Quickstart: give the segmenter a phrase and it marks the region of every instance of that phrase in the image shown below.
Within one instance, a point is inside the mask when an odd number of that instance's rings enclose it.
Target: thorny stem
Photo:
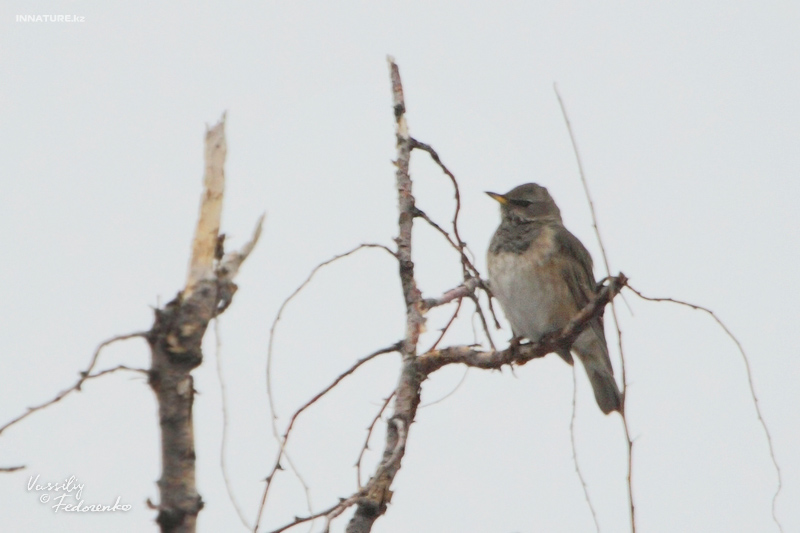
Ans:
[[[405,103],[399,69],[392,57],[388,58],[396,129],[396,148],[397,152],[395,177],[398,196],[398,225],[399,233],[396,239],[400,278],[406,310],[406,331],[401,350],[403,365],[395,396],[394,411],[387,425],[386,442],[383,457],[375,473],[364,489],[364,496],[360,498],[355,512],[346,529],[347,533],[369,533],[376,519],[384,514],[391,497],[390,487],[400,466],[404,454],[408,429],[414,420],[420,399],[421,377],[416,371],[417,346],[424,322],[421,293],[416,284],[412,254],[412,228],[416,210],[409,170],[410,156],[414,144],[409,134],[405,114]]]
[[[367,428],[367,435],[364,444],[361,449],[356,463],[357,475],[357,485],[359,490],[363,489],[361,481],[361,463],[365,453],[369,448],[369,442],[375,426],[378,421],[387,407],[392,398],[394,398],[396,391],[392,391],[384,401],[380,409]]]

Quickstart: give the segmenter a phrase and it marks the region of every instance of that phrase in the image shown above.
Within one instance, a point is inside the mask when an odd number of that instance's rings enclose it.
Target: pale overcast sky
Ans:
[[[754,383],[784,477],[776,510],[785,532],[800,531],[800,362],[796,341],[800,247],[800,8],[796,2],[276,2],[134,3],[5,1],[0,9],[0,159],[4,167],[1,201],[0,424],[72,384],[101,340],[151,327],[152,307],[170,301],[184,281],[201,186],[204,128],[227,111],[228,156],[223,228],[234,247],[246,241],[259,214],[267,212],[264,235],[237,279],[240,289],[220,323],[222,364],[230,418],[226,457],[234,496],[252,522],[277,448],[269,427],[265,373],[269,327],[281,303],[318,263],[366,241],[390,245],[397,232],[393,124],[386,55],[393,54],[402,70],[411,135],[433,145],[461,182],[461,231],[484,273],[486,246],[499,220],[497,204],[483,194],[533,181],[549,187],[567,224],[595,257],[597,278],[605,275],[570,141],[552,87],[557,82],[572,119],[612,268],[646,294],[684,299],[712,308],[738,337],[750,357]],[[771,502],[778,483],[736,346],[707,315],[668,304],[646,303],[629,293],[619,306],[629,378],[628,417],[635,440],[633,482],[639,532],[772,532]],[[556,355],[517,368],[516,373],[470,371],[455,395],[418,412],[388,512],[374,527],[375,533],[428,532],[505,533],[595,531],[569,449],[572,372]],[[0,475],[3,527],[7,531],[126,532],[157,531],[145,499],[157,501],[160,455],[155,396],[142,378],[119,374],[85,384],[83,390],[0,435],[0,466],[27,465],[23,471]],[[402,296],[394,262],[382,251],[367,250],[324,270],[288,308],[276,332],[273,373],[280,428],[296,408],[359,358],[398,340],[404,332]],[[398,355],[386,355],[359,371],[298,421],[289,451],[308,484],[315,511],[355,491],[355,460],[379,405],[397,383]],[[627,531],[626,445],[620,418],[599,413],[583,371],[578,373],[577,452],[603,532]],[[243,531],[219,471],[222,419],[213,332],[208,331],[205,363],[195,371],[198,488],[206,504],[199,518],[199,532]],[[460,283],[459,259],[429,227],[415,231],[419,286],[428,298]],[[86,503],[130,503],[130,512],[87,515],[57,513],[26,485],[37,474],[44,483],[77,477]],[[444,225],[453,209],[451,185],[424,153],[414,154],[411,171],[419,207]],[[267,532],[307,512],[303,489],[288,471],[277,476],[262,524]],[[98,366],[148,366],[149,351],[140,339],[106,350]],[[424,384],[423,404],[444,397],[462,380],[463,368],[447,368]],[[473,342],[468,303],[445,345]],[[421,347],[429,346],[453,310],[432,311]],[[82,22],[17,22],[17,15],[72,15]],[[382,448],[383,426],[378,427],[364,471],[371,472]],[[511,334],[507,327],[493,336],[504,346]],[[333,531],[342,532],[350,512],[335,522]],[[619,378],[618,349],[611,347]]]

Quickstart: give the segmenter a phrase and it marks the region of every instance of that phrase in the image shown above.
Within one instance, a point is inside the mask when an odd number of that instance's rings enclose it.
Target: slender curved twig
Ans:
[[[390,395],[385,399],[380,409],[372,421],[367,429],[367,435],[364,444],[361,449],[356,463],[357,475],[357,485],[360,491],[363,488],[361,482],[361,464],[364,454],[369,447],[369,442],[375,426],[378,421],[394,396],[397,391],[392,391]]]
[[[314,267],[307,277],[284,301],[280,307],[270,327],[267,356],[266,375],[266,383],[268,404],[270,412],[270,419],[273,436],[281,449],[283,456],[304,490],[309,507],[311,513],[310,489],[293,462],[287,451],[283,449],[283,445],[277,425],[278,416],[275,407],[275,403],[272,391],[271,368],[272,364],[273,344],[276,328],[288,303],[296,297],[310,282],[316,273],[322,268],[338,260],[346,257],[364,248],[373,248],[382,249],[396,258],[396,254],[385,245],[370,243],[365,243],[321,263]],[[257,529],[263,509],[265,499],[260,508],[254,529]]]
[[[58,402],[71,393],[75,391],[80,391],[83,384],[86,380],[98,377],[119,370],[127,370],[148,373],[144,370],[131,368],[121,365],[98,373],[93,375],[91,373],[95,366],[103,348],[115,342],[126,340],[137,337],[146,338],[147,332],[136,332],[129,334],[121,335],[113,337],[103,342],[98,346],[93,355],[89,365],[85,371],[80,372],[80,377],[75,384],[59,393],[51,400],[30,408],[24,413],[11,420],[0,428],[0,434],[8,428],[26,418],[30,415],[53,404]]]
[[[577,390],[576,368],[573,364],[572,369],[573,392],[572,399],[572,410],[569,429],[573,460],[576,472],[580,481],[586,502],[591,513],[597,533],[600,533],[600,527],[596,511],[591,501],[589,491],[578,461],[574,427],[576,416]]]
[[[253,526],[250,525],[244,515],[243,511],[235,498],[228,474],[226,463],[226,455],[228,431],[228,417],[226,392],[226,388],[222,370],[221,351],[222,346],[219,325],[219,317],[215,317],[214,323],[216,366],[218,380],[220,385],[221,397],[221,405],[223,422],[220,453],[220,466],[227,494],[241,522],[247,530],[251,530]]]
[[[291,417],[285,431],[279,438],[280,445],[276,460],[270,473],[265,479],[266,483],[259,508],[258,514],[255,523],[254,531],[257,531],[267,500],[269,489],[272,484],[272,480],[279,469],[281,469],[281,459],[286,456],[286,448],[289,436],[294,425],[300,414],[316,402],[322,397],[334,388],[346,377],[350,375],[362,365],[378,356],[388,353],[395,352],[400,349],[401,342],[398,342],[393,345],[377,350],[366,356],[360,359],[347,370],[335,378],[333,382],[324,389],[315,395],[298,409],[295,412]]]
[[[635,288],[629,286],[627,287],[639,297],[645,300],[655,302],[668,302],[692,308],[709,314],[735,344],[741,355],[744,364],[750,392],[759,422],[766,438],[771,459],[777,475],[777,488],[772,499],[772,518],[781,532],[783,531],[783,527],[777,517],[776,510],[776,505],[777,499],[782,489],[782,472],[776,458],[772,437],[761,411],[755,389],[749,359],[742,345],[738,339],[713,311],[705,307],[687,302],[671,298],[656,298],[646,296]]]
[[[466,380],[467,376],[469,372],[469,367],[466,367],[463,374],[461,378],[454,388],[442,397],[432,401],[425,404],[420,405],[419,409],[423,409],[437,404],[442,402],[457,392]],[[513,372],[513,366],[512,369]]]

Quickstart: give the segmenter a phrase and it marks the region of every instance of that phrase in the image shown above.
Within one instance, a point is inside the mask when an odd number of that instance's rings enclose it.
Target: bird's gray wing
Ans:
[[[554,239],[557,252],[562,258],[562,275],[579,310],[586,306],[595,296],[596,283],[594,278],[592,260],[589,253],[577,237],[572,234],[564,227],[559,225],[555,229]],[[597,319],[590,323],[591,327],[602,341],[605,346],[606,342],[603,321],[602,311]]]

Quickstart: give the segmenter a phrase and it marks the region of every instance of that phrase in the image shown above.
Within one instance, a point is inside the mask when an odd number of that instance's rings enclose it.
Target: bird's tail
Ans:
[[[587,328],[575,341],[573,348],[584,366],[590,380],[598,406],[606,414],[615,411],[622,412],[622,396],[615,380],[604,336],[600,335],[592,328]]]
[[[609,370],[603,366],[597,365],[594,361],[590,361],[584,364],[590,381],[592,386],[597,403],[603,413],[608,414],[613,411],[617,411],[621,412],[622,406],[622,397],[613,374]]]

